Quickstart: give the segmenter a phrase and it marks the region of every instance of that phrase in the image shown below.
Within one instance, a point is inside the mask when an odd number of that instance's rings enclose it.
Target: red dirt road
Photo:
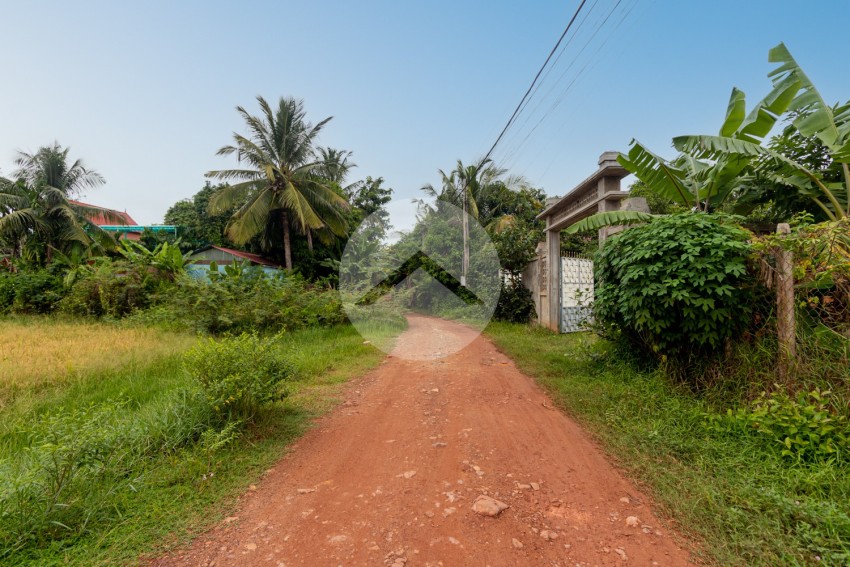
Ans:
[[[457,336],[475,332],[452,322],[413,316],[394,353],[381,366],[348,386],[345,403],[323,419],[242,500],[238,509],[223,524],[196,539],[191,547],[154,561],[153,565],[244,566],[464,566],[689,565],[689,554],[676,544],[651,511],[648,499],[618,473],[574,421],[555,409],[546,395],[487,340],[481,336],[459,353],[440,359],[438,353]],[[481,516],[471,508],[478,495],[489,495],[510,506],[496,517]],[[431,353],[434,358],[412,361],[404,357]]]

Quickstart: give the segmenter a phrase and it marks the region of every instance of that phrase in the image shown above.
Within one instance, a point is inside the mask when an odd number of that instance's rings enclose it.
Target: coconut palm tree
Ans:
[[[343,236],[347,228],[344,212],[348,207],[347,201],[335,189],[335,184],[321,174],[334,168],[314,145],[318,135],[331,118],[327,118],[314,125],[307,122],[303,101],[281,97],[275,109],[262,97],[257,96],[262,115],[256,117],[239,105],[236,109],[248,125],[249,137],[233,133],[234,144],[222,147],[217,153],[224,156],[235,155],[244,168],[210,171],[206,176],[237,183],[222,188],[211,199],[210,212],[214,214],[222,212],[235,205],[239,206],[228,225],[227,234],[236,243],[243,244],[266,230],[273,222],[281,226],[286,268],[292,269],[290,232],[291,228],[305,235],[312,230],[327,229],[332,235]]]
[[[14,163],[19,167],[14,173],[15,181],[0,178],[0,236],[12,249],[14,256],[24,257],[38,264],[50,261],[56,249],[65,252],[76,247],[90,253],[93,248],[104,247],[114,243],[110,236],[87,220],[95,214],[106,214],[103,210],[73,202],[69,197],[78,195],[84,188],[96,187],[104,182],[101,175],[85,167],[80,159],[68,164],[69,149],[55,144],[43,147],[33,154],[20,151]]]
[[[79,159],[70,164],[68,157],[70,148],[63,148],[57,141],[51,146],[44,146],[34,153],[19,152],[14,162],[18,168],[13,174],[16,179],[20,179],[29,187],[43,186],[55,189],[67,198],[77,197],[86,188],[97,188],[105,182],[104,178],[97,172],[89,169]]]
[[[474,165],[464,165],[462,161],[458,159],[456,168],[448,174],[444,170],[439,170],[441,178],[441,186],[439,190],[429,183],[421,189],[430,197],[448,202],[462,209],[465,214],[462,218],[463,238],[464,245],[461,282],[464,286],[469,266],[469,236],[468,215],[485,224],[495,219],[494,211],[488,211],[488,218],[481,218],[481,207],[491,201],[490,196],[497,190],[503,187],[512,185],[521,178],[504,178],[506,170],[495,166],[491,159],[487,159]]]

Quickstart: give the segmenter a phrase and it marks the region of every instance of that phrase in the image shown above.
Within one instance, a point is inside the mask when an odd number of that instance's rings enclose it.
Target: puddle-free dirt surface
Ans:
[[[689,565],[689,555],[653,515],[649,500],[622,476],[576,423],[555,408],[545,394],[485,337],[477,337],[465,350],[441,359],[439,353],[457,337],[476,332],[450,321],[413,316],[408,330],[398,339],[396,350],[375,370],[348,385],[344,402],[297,442],[292,451],[271,469],[224,522],[186,547],[153,561],[153,565],[244,566],[464,566]],[[509,506],[496,516],[484,516],[472,509],[475,501],[483,494]]]

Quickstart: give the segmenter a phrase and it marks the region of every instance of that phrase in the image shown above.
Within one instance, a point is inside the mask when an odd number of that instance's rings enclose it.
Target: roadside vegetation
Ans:
[[[501,262],[500,295],[489,334],[569,412],[590,428],[617,461],[645,486],[679,530],[696,541],[699,555],[715,564],[850,564],[850,150],[850,103],[828,104],[783,44],[770,51],[772,90],[747,113],[745,94],[734,88],[718,135],[674,137],[679,156],[665,160],[635,140],[618,161],[638,178],[633,195],[646,197],[652,213],[610,211],[579,222],[562,236],[561,251],[588,255],[598,248],[595,230],[613,224],[627,227],[596,252],[596,292],[589,332],[565,337],[529,327],[535,305],[521,278],[543,234],[544,192],[488,161],[441,170],[439,186],[424,186],[417,226],[388,244],[391,190],[380,176],[351,181],[353,153],[317,143],[331,119],[310,123],[302,100],[283,97],[273,104],[257,96],[258,114],[236,107],[248,130],[217,152],[237,159],[239,167],[209,171],[203,189],[168,209],[166,221],[184,227],[180,239],[149,231],[137,242],[117,239],[91,221],[110,212],[78,202],[84,191],[102,186],[104,179],[58,143],[18,155],[11,178],[0,177],[0,562],[30,565],[127,563],[177,544],[213,523],[321,412],[331,408],[343,382],[377,364],[382,355],[350,326],[338,291],[343,252],[357,229],[365,232],[363,255],[420,259],[413,269],[430,267],[417,253],[430,241],[473,277],[485,271],[475,250],[494,249]],[[403,329],[405,308],[462,318],[472,311],[452,298],[401,287],[395,307],[371,322],[388,341]],[[273,277],[239,262],[189,275],[189,252],[211,243],[262,255],[284,267]],[[776,300],[780,250],[793,253],[796,357],[779,340]],[[440,217],[447,203],[467,211],[484,229],[470,234],[465,221]],[[352,262],[345,269],[371,283],[387,277],[371,263]],[[431,270],[444,286],[458,284],[454,275]],[[775,236],[777,222],[790,224],[790,235]]]
[[[850,104],[828,104],[783,44],[770,51],[772,90],[747,113],[744,93],[733,88],[724,122],[717,136],[680,136],[672,141],[681,154],[667,161],[636,141],[618,161],[638,178],[635,196],[646,196],[653,214],[614,211],[591,216],[568,229],[570,245],[580,248],[589,231],[609,225],[627,225],[626,229],[608,238],[595,254],[595,289],[589,332],[564,337],[525,327],[492,324],[488,331],[501,348],[544,385],[563,408],[589,427],[623,468],[646,486],[676,528],[695,540],[697,552],[709,563],[724,565],[850,564],[850,250]],[[778,314],[778,280],[793,279],[793,323]],[[793,255],[789,272],[779,264],[787,251]],[[777,223],[789,223],[791,234],[776,234]]]
[[[834,417],[834,397],[812,388],[818,394],[787,397],[777,393],[757,402],[752,411],[734,412],[727,417],[726,410],[740,402],[726,386],[720,384],[697,393],[671,379],[660,369],[649,369],[611,343],[585,333],[563,336],[541,329],[505,323],[491,323],[486,334],[528,374],[535,377],[563,410],[576,418],[599,439],[609,456],[650,494],[675,529],[696,543],[696,555],[712,565],[846,565],[850,559],[850,518],[846,504],[850,499],[850,452],[846,449],[833,452],[819,444],[786,452],[785,435],[791,427],[804,434],[832,425],[832,449],[841,445],[840,436],[850,433],[845,422]],[[769,372],[755,370],[764,360],[754,359],[750,370],[761,373],[761,387],[771,387]]]
[[[7,564],[111,564],[132,562],[139,556],[158,552],[221,520],[238,496],[281,456],[286,446],[310,425],[311,420],[333,405],[344,382],[376,365],[383,356],[349,326],[307,329],[268,338],[246,335],[216,340],[90,323],[64,323],[57,327],[66,332],[67,344],[87,353],[90,364],[69,380],[63,359],[46,365],[39,382],[19,386],[19,395],[0,410],[0,562]],[[37,338],[50,322],[21,319],[3,321],[3,331],[21,337],[0,363],[0,376],[13,376],[18,357],[27,355],[31,338]],[[121,345],[143,333],[169,339],[169,347],[152,348],[144,339],[119,360],[98,366],[104,337]]]
[[[310,124],[302,101],[283,97],[273,104],[258,96],[259,113],[237,108],[250,134],[237,134],[218,154],[238,158],[238,168],[208,172],[209,181],[195,196],[172,205],[165,221],[180,226],[180,238],[147,230],[138,241],[117,238],[93,222],[121,223],[112,213],[76,200],[105,183],[103,177],[57,143],[18,156],[11,178],[0,177],[0,563],[17,565],[124,564],[161,553],[222,519],[234,503],[320,414],[334,406],[343,383],[376,365],[384,355],[361,337],[347,321],[337,289],[340,259],[351,234],[368,217],[369,241],[380,245],[391,229],[386,208],[393,192],[380,177],[351,181],[352,152],[318,145],[318,136],[331,120]],[[526,229],[542,206],[543,192],[510,182],[493,168],[475,187],[482,206],[474,214],[495,234]],[[240,262],[190,273],[189,253],[209,244],[260,254],[284,267],[274,276]],[[400,308],[368,322],[371,337],[386,348],[406,324]],[[531,315],[528,297],[517,311],[526,322]],[[522,246],[533,248],[537,241],[526,237]]]

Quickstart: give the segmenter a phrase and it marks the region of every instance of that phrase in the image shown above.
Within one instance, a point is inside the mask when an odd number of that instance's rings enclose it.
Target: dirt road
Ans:
[[[688,565],[688,553],[677,546],[651,511],[648,500],[629,483],[609,463],[575,423],[553,407],[543,392],[488,341],[480,336],[461,352],[441,359],[439,354],[455,335],[474,332],[454,323],[414,316],[392,355],[378,368],[349,386],[344,403],[323,419],[242,500],[238,509],[218,527],[197,539],[192,547],[155,561],[154,565],[367,566],[465,566]],[[485,494],[509,506],[493,518],[473,511],[473,502]],[[407,360],[413,355],[426,360]]]

